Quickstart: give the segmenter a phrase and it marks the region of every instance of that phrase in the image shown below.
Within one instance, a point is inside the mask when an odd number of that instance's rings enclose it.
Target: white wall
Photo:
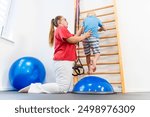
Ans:
[[[150,6],[149,8],[150,1],[148,0],[116,0],[117,2],[117,7],[119,23],[119,27],[121,39],[121,43],[123,58],[124,69],[125,79],[126,91],[131,92],[139,92],[150,91],[150,74],[149,76],[150,70],[150,51],[149,53],[150,47],[150,33],[149,29],[150,25]]]
[[[54,82],[55,80],[55,75],[53,69],[53,64],[52,60],[53,56],[53,49],[50,48],[48,44],[48,39],[50,24],[51,19],[58,15],[62,15],[67,18],[67,19],[69,23],[69,29],[73,34],[74,32],[74,1],[72,0],[62,0],[64,1],[58,0],[53,1],[49,0],[13,0],[14,4],[13,5],[13,14],[10,19],[12,24],[9,25],[10,27],[13,40],[16,43],[12,44],[10,43],[0,39],[0,56],[1,54],[0,61],[0,90],[11,89],[12,89],[11,85],[9,84],[8,75],[9,69],[12,63],[16,60],[21,57],[28,56],[32,56],[37,58],[42,61],[46,69],[46,82]]]

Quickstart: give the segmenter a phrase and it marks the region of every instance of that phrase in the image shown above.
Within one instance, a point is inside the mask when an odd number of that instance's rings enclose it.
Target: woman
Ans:
[[[77,33],[77,34],[74,35],[69,32],[67,28],[68,28],[68,23],[66,19],[62,16],[56,16],[54,20],[53,18],[51,21],[51,26],[49,36],[49,40],[50,46],[53,46],[54,43],[54,59],[53,57],[54,62],[54,66],[56,77],[56,83],[47,83],[43,84],[39,83],[32,84],[20,90],[19,92],[26,93],[65,93],[71,90],[72,86],[73,79],[72,72],[73,72],[72,67],[74,62],[77,58],[76,52],[76,48],[75,44],[85,39],[90,37],[91,33],[90,31],[87,32],[80,36],[83,30],[82,26]],[[56,27],[56,30],[53,28]]]

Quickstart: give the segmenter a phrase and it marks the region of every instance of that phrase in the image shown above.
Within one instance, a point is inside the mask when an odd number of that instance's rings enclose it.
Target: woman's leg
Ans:
[[[29,92],[27,93],[65,93],[69,91],[70,90],[72,89],[69,89],[73,87],[72,85],[71,87],[73,80],[72,71],[73,61],[55,61],[54,63],[56,78],[56,83],[44,83],[46,84],[37,83],[31,84],[31,85],[20,90],[19,92],[25,93]]]
[[[73,88],[73,78],[72,74],[73,72],[73,68],[72,70],[73,64],[75,62],[71,61],[55,61],[55,69],[56,67],[55,71],[56,77],[56,82],[59,86],[60,93],[61,92],[67,92],[71,90],[70,88]]]

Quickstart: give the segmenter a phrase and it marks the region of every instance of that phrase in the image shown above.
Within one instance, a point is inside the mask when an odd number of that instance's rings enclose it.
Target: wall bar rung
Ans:
[[[119,74],[121,73],[117,71],[115,72],[95,72],[90,74],[91,75],[95,75],[106,74]],[[88,73],[83,74],[85,75],[89,75]]]
[[[101,48],[105,47],[109,47],[118,46],[117,42],[116,44],[110,44],[104,45],[100,45]],[[85,48],[81,47],[83,48],[77,48],[77,50],[83,50]]]
[[[113,12],[109,13],[99,15],[96,15],[96,17],[100,17],[112,15],[115,13]],[[82,20],[83,20],[83,18],[79,19]]]
[[[91,10],[81,11],[80,14],[84,14],[85,13],[94,11],[99,10],[110,8],[115,6],[113,5],[107,5],[109,6],[105,6],[100,8],[93,9]]]
[[[102,54],[99,56],[107,56],[118,55],[118,52],[114,53]],[[82,55],[77,57],[82,58],[87,57],[84,55]],[[91,55],[92,58],[94,55]]]
[[[100,37],[100,39],[105,39],[112,38],[116,38],[117,36],[115,34],[114,36],[110,36]]]
[[[100,63],[95,64],[97,65],[110,65],[119,64],[119,62],[102,62]],[[87,66],[87,64],[82,64],[83,66]]]

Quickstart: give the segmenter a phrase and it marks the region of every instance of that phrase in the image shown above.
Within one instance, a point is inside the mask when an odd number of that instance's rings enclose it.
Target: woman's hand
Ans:
[[[81,26],[75,35],[78,36],[79,36],[83,33],[84,29],[84,28],[85,27]]]
[[[89,38],[91,36],[92,32],[90,30],[87,32],[83,34],[85,35],[82,35],[86,38]]]
[[[67,39],[67,42],[72,43],[77,43],[85,39],[90,37],[92,33],[93,32],[89,31],[83,34],[84,35],[78,36],[76,35],[71,37]]]

